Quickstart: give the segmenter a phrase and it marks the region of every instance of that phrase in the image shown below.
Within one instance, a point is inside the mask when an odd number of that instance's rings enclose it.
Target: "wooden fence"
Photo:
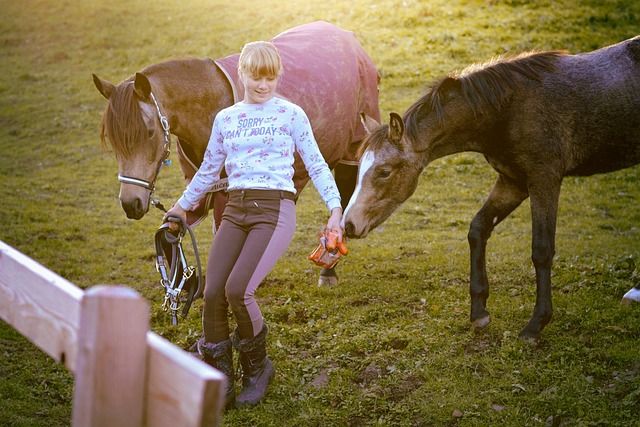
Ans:
[[[11,247],[0,241],[0,317],[52,358],[64,365],[75,377],[73,402],[72,425],[78,427],[136,427],[215,426],[220,424],[226,379],[223,374],[149,330],[149,308],[147,302],[134,291],[123,286],[95,286],[84,291]]]

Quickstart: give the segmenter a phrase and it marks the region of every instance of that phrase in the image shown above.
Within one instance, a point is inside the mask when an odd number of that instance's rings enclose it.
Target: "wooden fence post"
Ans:
[[[94,286],[86,291],[81,303],[80,324],[78,339],[78,357],[75,375],[74,398],[72,425],[78,427],[141,427],[144,422],[145,382],[147,349],[146,336],[149,327],[149,306],[135,291],[125,287]]]
[[[0,240],[0,317],[33,343],[56,360],[63,363],[76,376],[72,421],[73,427],[142,427],[211,427],[220,425],[226,389],[226,377],[219,371],[192,356],[158,335],[149,330],[149,309],[147,303],[133,290],[123,287],[94,286],[85,293],[79,288]]]

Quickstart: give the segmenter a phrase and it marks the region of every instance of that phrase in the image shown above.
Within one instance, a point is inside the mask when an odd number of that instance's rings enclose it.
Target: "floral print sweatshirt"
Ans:
[[[340,206],[340,196],[333,176],[319,150],[308,119],[301,107],[283,99],[275,97],[266,102],[257,104],[240,102],[219,112],[214,121],[211,134],[202,164],[178,202],[183,209],[191,210],[197,203],[216,183],[220,178],[220,173],[224,165],[228,176],[228,190],[259,189],[282,190],[296,193],[293,182],[294,168],[294,152],[298,152],[303,161],[311,179],[329,210]]]

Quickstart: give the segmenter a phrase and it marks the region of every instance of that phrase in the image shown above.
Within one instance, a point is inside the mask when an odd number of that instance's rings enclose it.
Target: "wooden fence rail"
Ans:
[[[220,423],[226,380],[224,375],[149,330],[149,310],[147,302],[134,291],[123,286],[93,286],[86,292],[11,247],[0,241],[0,317],[55,360],[63,364],[75,376],[72,425],[79,427],[117,426],[122,427],[185,427],[216,426]]]

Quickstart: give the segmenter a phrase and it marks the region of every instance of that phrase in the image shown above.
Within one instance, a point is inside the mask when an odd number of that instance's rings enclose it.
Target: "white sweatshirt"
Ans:
[[[303,161],[311,179],[329,210],[340,206],[340,196],[333,176],[319,150],[308,119],[302,108],[288,101],[275,97],[265,103],[256,104],[240,102],[219,112],[214,121],[211,134],[202,164],[178,202],[183,209],[190,210],[215,184],[220,178],[220,173],[224,165],[228,176],[228,191],[247,189],[269,189],[296,192],[293,182],[294,168],[294,152],[298,152]]]

